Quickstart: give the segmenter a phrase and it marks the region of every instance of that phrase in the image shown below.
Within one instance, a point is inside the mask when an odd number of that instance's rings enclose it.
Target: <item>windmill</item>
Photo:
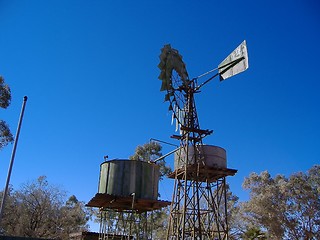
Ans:
[[[203,139],[214,131],[201,129],[199,124],[195,102],[195,95],[200,92],[199,90],[218,75],[222,81],[244,71],[248,68],[248,58],[246,41],[243,41],[238,47],[219,64],[217,68],[211,70],[195,78],[190,79],[187,72],[186,67],[179,52],[169,45],[165,45],[161,50],[159,67],[161,71],[159,78],[162,82],[161,91],[165,91],[165,101],[169,101],[169,110],[171,111],[176,122],[176,129],[181,134],[171,136],[180,141],[180,145],[179,150],[175,152],[175,165],[174,170],[168,177],[174,179],[174,186],[168,226],[167,239],[220,239],[228,239],[228,225],[226,177],[235,175],[238,170],[226,168],[226,153],[224,149],[218,146],[204,145]],[[214,73],[216,73],[200,84],[199,79]]]

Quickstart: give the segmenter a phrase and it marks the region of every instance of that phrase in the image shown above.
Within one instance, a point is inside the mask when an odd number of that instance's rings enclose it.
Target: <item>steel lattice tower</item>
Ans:
[[[212,131],[200,129],[195,103],[194,96],[196,90],[194,81],[192,81],[182,90],[187,97],[184,121],[185,125],[180,127],[181,131],[181,136],[174,135],[172,137],[180,140],[180,149],[177,155],[182,166],[174,171],[169,177],[174,179],[174,190],[173,194],[169,220],[169,226],[167,235],[167,239],[228,239],[227,201],[226,194],[226,176],[235,174],[237,170],[210,167],[206,166],[201,156],[202,141],[204,137],[212,133]],[[190,148],[194,154],[190,155]]]

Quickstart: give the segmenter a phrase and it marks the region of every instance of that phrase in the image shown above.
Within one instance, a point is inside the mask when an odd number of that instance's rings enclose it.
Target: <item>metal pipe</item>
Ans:
[[[171,143],[156,139],[152,138],[151,137],[150,142],[153,141],[162,143],[173,146],[177,147],[179,146]]]
[[[218,69],[218,68],[219,67],[215,68],[211,70],[210,70],[207,72],[200,75],[193,79],[198,79],[211,73]]]
[[[208,72],[202,75],[201,75],[198,77],[196,79],[214,71],[214,70],[218,69],[220,70],[221,68],[228,67],[225,69],[220,73],[219,72],[217,73],[213,76],[208,79],[201,84],[196,87],[195,86],[195,91],[197,91],[202,87],[209,82],[214,78],[220,74],[222,74],[229,70],[229,69],[233,67],[243,60],[244,59],[246,58],[242,57],[238,59],[236,59],[226,64],[215,69],[211,70]]]
[[[5,203],[6,198],[7,196],[8,188],[10,181],[11,174],[14,161],[15,155],[16,150],[20,132],[21,126],[25,108],[26,103],[28,98],[26,97],[28,96],[24,96],[22,107],[18,124],[16,136],[14,142],[14,144],[11,156],[10,164],[9,166],[7,178],[5,188],[2,199],[0,211],[0,225],[1,227],[1,222],[2,220]]]
[[[155,163],[159,161],[172,154],[181,148],[177,148],[164,155],[153,161],[151,162]]]

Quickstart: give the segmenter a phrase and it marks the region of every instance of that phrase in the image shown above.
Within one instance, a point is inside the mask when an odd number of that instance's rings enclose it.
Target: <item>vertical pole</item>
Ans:
[[[224,177],[223,180],[224,197],[224,201],[225,213],[225,225],[226,223],[225,230],[225,234],[224,239],[227,240],[229,239],[229,233],[228,218],[228,214],[227,207],[228,209],[227,202],[227,196],[226,181],[226,177]]]
[[[133,221],[135,221],[134,211],[135,197],[135,192],[130,195],[132,195],[132,199],[131,212],[129,212],[129,214],[130,218],[128,218],[129,220],[129,231],[128,238],[129,240],[132,234],[133,234],[132,231],[132,227]],[[140,225],[139,228],[137,229],[140,229]]]
[[[8,188],[10,181],[11,174],[15,156],[16,149],[19,137],[21,126],[25,108],[26,103],[28,98],[26,97],[28,96],[24,96],[22,107],[18,124],[16,135],[14,142],[13,150],[12,151],[10,163],[7,178],[5,188],[2,199],[0,213],[0,225],[1,227],[1,223],[4,209],[5,201],[7,196]]]

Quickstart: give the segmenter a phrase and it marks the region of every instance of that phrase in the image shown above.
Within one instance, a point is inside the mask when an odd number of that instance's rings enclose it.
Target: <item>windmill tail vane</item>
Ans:
[[[244,71],[248,69],[249,66],[248,61],[248,55],[246,41],[244,40],[237,48],[220,63],[218,67],[219,71],[220,79],[221,81],[231,77]]]

